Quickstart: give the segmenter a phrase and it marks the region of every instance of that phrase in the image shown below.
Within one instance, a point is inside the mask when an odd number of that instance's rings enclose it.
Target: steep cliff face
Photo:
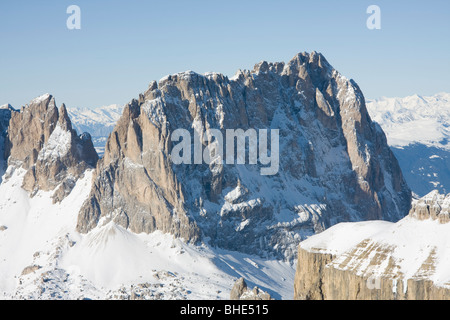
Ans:
[[[437,286],[431,280],[421,279],[394,279],[382,277],[378,278],[373,278],[369,276],[356,274],[352,272],[331,267],[327,267],[332,259],[331,255],[312,252],[304,250],[300,248],[299,253],[299,262],[301,258],[302,267],[296,271],[296,280],[294,286],[294,299],[301,300],[448,300],[450,297],[450,288]]]
[[[375,222],[346,223],[337,225],[322,233],[302,242],[299,247],[297,269],[295,278],[294,293],[295,299],[362,299],[405,300],[450,299],[449,249],[446,245],[450,229],[448,221],[450,195],[444,196],[433,192],[414,203],[409,215],[397,223]]]
[[[95,167],[98,157],[88,133],[78,135],[73,129],[64,104],[58,109],[55,104],[55,100],[51,95],[47,94],[33,100],[30,104],[17,111],[12,112],[5,143],[5,157],[10,167],[26,169],[26,173],[23,180],[23,188],[30,192],[32,196],[39,190],[49,191],[55,190],[54,201],[59,202],[71,191],[76,181],[88,167]]]
[[[373,219],[398,220],[407,214],[410,206],[410,193],[397,162],[387,145],[385,136],[379,126],[371,121],[366,109],[363,95],[355,82],[340,75],[318,52],[297,54],[289,63],[259,63],[250,71],[240,71],[231,79],[215,72],[202,75],[192,72],[179,73],[151,83],[148,90],[126,106],[121,118],[107,141],[104,158],[99,161],[89,198],[84,204],[78,218],[78,231],[85,233],[97,225],[111,220],[137,233],[161,230],[194,242],[201,239],[223,248],[262,255],[272,255],[289,259],[295,257],[297,244],[307,236],[342,221],[355,221]],[[257,164],[231,164],[220,162],[193,164],[175,164],[171,157],[175,145],[170,135],[179,128],[200,136],[211,129],[217,129],[225,136],[226,129],[279,130],[279,168],[275,175],[260,175],[265,166],[260,160]]]

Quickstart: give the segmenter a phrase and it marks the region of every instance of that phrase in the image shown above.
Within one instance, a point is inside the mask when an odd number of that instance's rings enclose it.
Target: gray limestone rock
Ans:
[[[291,260],[296,257],[298,242],[339,222],[378,219],[396,221],[408,214],[410,207],[411,193],[403,178],[398,162],[387,145],[386,138],[380,127],[370,119],[362,92],[354,81],[346,78],[333,68],[319,52],[298,54],[288,63],[258,63],[252,71],[239,71],[232,79],[217,73],[198,74],[190,71],[167,76],[158,82],[152,82],[147,91],[128,104],[107,142],[104,156],[98,163],[90,195],[80,210],[77,227],[78,231],[87,233],[101,220],[107,222],[111,220],[137,233],[160,230],[193,242],[201,240],[225,249]],[[218,129],[225,138],[227,129],[279,130],[279,169],[276,175],[261,175],[263,163],[234,165],[229,163],[175,164],[172,160],[171,153],[176,143],[171,140],[171,133],[180,128],[188,130],[192,137],[209,129]]]
[[[5,157],[8,161],[8,164],[17,168],[21,167],[26,170],[22,187],[33,195],[40,190],[48,191],[57,189],[54,195],[54,201],[59,202],[69,194],[77,179],[83,174],[86,169],[95,167],[98,160],[98,156],[93,146],[89,134],[85,133],[79,136],[73,128],[64,104],[58,109],[55,104],[55,100],[52,96],[47,94],[36,99],[19,111],[12,112],[5,143]]]

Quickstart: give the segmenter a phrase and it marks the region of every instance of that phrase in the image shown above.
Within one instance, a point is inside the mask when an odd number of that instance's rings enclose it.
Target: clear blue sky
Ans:
[[[114,0],[0,0],[0,104],[9,103],[16,107],[26,104],[33,98],[47,92],[55,96],[58,104],[65,103],[69,106],[92,107],[117,103],[124,104],[146,89],[151,80],[157,80],[167,74],[190,70],[201,73],[215,71],[231,76],[239,69],[251,69],[258,61],[287,61],[300,51],[320,51],[336,69],[359,84],[367,99],[383,96],[429,95],[450,90],[450,0],[415,1],[411,0],[343,0],[339,1],[265,0],[230,0],[224,1],[206,0],[155,1],[133,0],[120,1]],[[381,9],[381,30],[366,29],[367,7],[376,3]],[[67,30],[67,6],[75,4],[81,8],[81,30]]]

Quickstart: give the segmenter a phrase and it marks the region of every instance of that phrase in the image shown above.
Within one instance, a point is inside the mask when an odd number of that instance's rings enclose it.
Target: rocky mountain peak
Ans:
[[[85,134],[81,139],[72,127],[67,110],[64,104],[58,109],[53,96],[48,93],[33,100],[19,111],[12,112],[5,144],[5,156],[9,165],[15,168],[24,168],[26,172],[23,182],[23,188],[33,195],[40,190],[48,191],[56,189],[54,196],[54,202],[60,201],[70,192],[75,182],[88,167],[95,167],[98,157],[90,139],[86,139]]]
[[[58,123],[64,131],[71,131],[72,129],[72,124],[67,110],[65,104],[62,104],[60,108],[59,109],[59,114]]]
[[[412,202],[412,207],[409,213],[409,216],[421,220],[431,219],[432,220],[437,220],[442,224],[450,222],[450,193],[446,195],[440,194],[437,190],[433,190],[433,191],[421,198],[417,199]]]
[[[128,104],[107,142],[104,157],[98,164],[90,196],[81,209],[77,227],[79,232],[88,232],[100,222],[113,221],[137,233],[160,230],[191,241],[203,240],[224,248],[262,255],[273,255],[289,259],[296,255],[296,245],[305,237],[339,222],[373,219],[398,220],[409,212],[411,195],[396,160],[389,148],[382,129],[371,121],[366,109],[364,96],[355,82],[344,77],[330,65],[320,53],[299,53],[288,63],[259,62],[252,71],[240,70],[232,79],[218,73],[199,74],[191,71],[166,76],[157,83],[153,81],[146,92]],[[222,163],[174,164],[171,154],[176,144],[171,135],[178,129],[184,129],[193,137],[217,128],[225,137],[226,130],[279,130],[279,171],[273,175],[260,175],[263,163],[237,165]],[[201,149],[208,144],[204,140]]]

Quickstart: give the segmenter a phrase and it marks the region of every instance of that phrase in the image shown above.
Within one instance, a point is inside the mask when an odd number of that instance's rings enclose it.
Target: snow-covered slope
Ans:
[[[406,180],[412,191],[419,197],[424,195],[435,189],[442,193],[448,193],[450,190],[450,151],[434,147],[429,147],[422,144],[415,144],[406,147],[398,148],[392,147],[392,150],[399,162]]]
[[[385,98],[369,101],[367,107],[372,119],[380,124],[386,135],[391,148],[399,162],[406,180],[412,191],[419,196],[423,196],[436,188],[442,193],[449,193],[450,187],[450,93],[440,93],[433,96],[422,96],[416,95],[403,98]]]
[[[89,192],[93,171],[87,171],[83,179],[78,180],[72,192],[59,204],[52,204],[51,192],[38,192],[32,199],[21,187],[25,170],[10,168],[0,186],[0,207],[0,298],[53,299],[126,299],[130,298],[159,299],[228,299],[235,280],[243,276],[251,286],[256,285],[278,299],[292,299],[295,265],[238,253],[213,249],[206,244],[197,246],[185,244],[180,240],[158,231],[151,234],[134,234],[113,223],[101,224],[85,236],[75,231],[78,210]]]
[[[325,231],[302,242],[300,247],[310,252],[317,252],[323,254],[332,254],[334,258],[328,267],[351,272],[356,275],[365,278],[369,277],[376,278],[387,278],[395,281],[411,279],[418,280],[430,280],[438,287],[450,288],[450,248],[448,244],[450,239],[450,223],[441,223],[437,220],[429,219],[421,220],[408,216],[396,223],[380,221],[371,221],[352,223],[342,223],[334,226]]]
[[[440,93],[433,96],[423,96],[415,95],[403,98],[384,98],[368,101],[367,106],[372,119],[380,124],[387,136],[388,142],[391,146],[398,147],[404,147],[414,143],[418,143],[443,149],[450,151],[450,93]]]
[[[374,276],[389,276],[402,275],[405,279],[426,277],[434,281],[437,285],[450,287],[450,249],[447,245],[450,232],[450,224],[441,224],[433,220],[421,221],[410,217],[406,217],[397,223],[393,223],[381,221],[372,221],[352,223],[344,223],[334,226],[322,233],[302,242],[301,247],[308,250],[313,250],[336,255],[331,266],[342,269],[354,271],[357,275]],[[422,269],[427,260],[432,261],[435,272],[424,273]],[[381,254],[383,263],[371,264],[371,261]],[[395,269],[391,270],[390,259],[395,262]],[[355,249],[359,254],[355,256]]]

